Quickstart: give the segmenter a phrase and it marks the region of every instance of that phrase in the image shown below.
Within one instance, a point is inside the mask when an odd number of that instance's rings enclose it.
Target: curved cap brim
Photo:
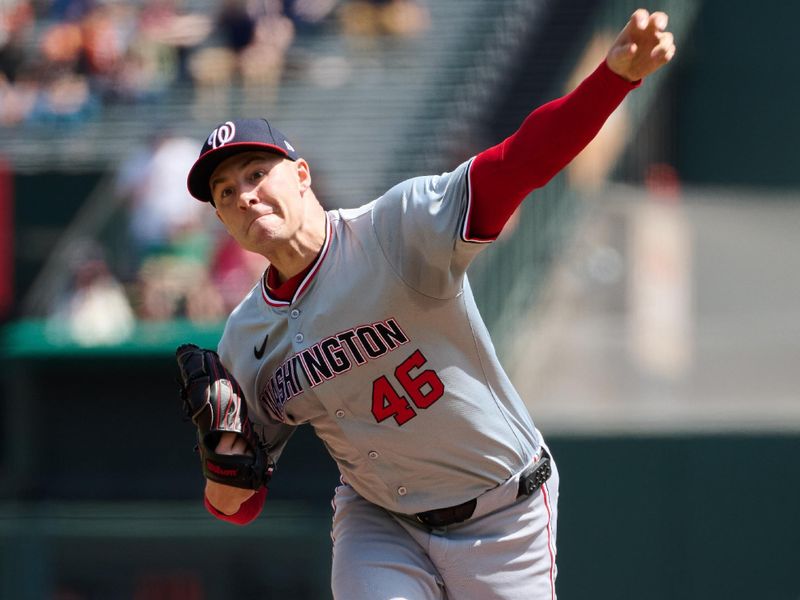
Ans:
[[[199,157],[190,170],[187,180],[187,186],[190,193],[193,197],[201,201],[213,203],[210,186],[210,178],[215,169],[225,160],[237,154],[250,151],[264,151],[274,153],[287,158],[292,158],[286,150],[276,145],[259,142],[233,142],[208,151]]]

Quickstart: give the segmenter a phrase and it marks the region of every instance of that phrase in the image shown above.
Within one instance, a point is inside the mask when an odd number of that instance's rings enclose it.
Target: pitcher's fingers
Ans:
[[[655,30],[663,32],[666,28],[669,22],[669,18],[667,14],[661,11],[657,11],[652,13],[649,17],[649,23]]]
[[[221,435],[215,450],[218,454],[231,455],[250,455],[251,453],[247,442],[244,437],[232,432],[226,432]]]
[[[215,450],[218,454],[229,454],[231,453],[238,436],[235,433],[227,432],[221,434]]]
[[[671,33],[665,32],[667,33],[660,34],[661,38],[657,44],[650,53],[650,56],[654,58],[664,58],[671,50],[674,55],[674,39]]]
[[[645,30],[648,24],[648,20],[650,15],[646,9],[640,8],[633,12],[625,28],[628,33],[632,33],[638,30]]]
[[[674,37],[673,33],[669,32],[663,32],[661,33],[656,33],[658,41],[659,39],[658,46],[670,47],[674,45]]]
[[[238,436],[232,448],[234,454],[247,455],[251,453],[247,442],[242,436]]]

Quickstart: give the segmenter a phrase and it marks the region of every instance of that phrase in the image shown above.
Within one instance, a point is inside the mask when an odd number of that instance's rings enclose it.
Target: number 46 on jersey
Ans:
[[[379,423],[391,417],[401,426],[417,415],[417,411],[412,407],[411,402],[418,409],[427,409],[444,394],[444,385],[434,370],[430,369],[422,370],[428,361],[421,351],[418,349],[413,353],[394,370],[394,382],[384,374],[373,381],[372,390],[372,414]]]

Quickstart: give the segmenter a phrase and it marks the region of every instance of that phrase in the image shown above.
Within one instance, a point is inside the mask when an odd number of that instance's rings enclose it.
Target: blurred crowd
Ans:
[[[82,124],[102,117],[105,106],[157,102],[179,86],[202,90],[231,85],[246,87],[278,86],[286,78],[287,64],[299,39],[311,39],[323,31],[357,41],[412,37],[428,27],[428,13],[420,0],[150,0],[131,2],[108,0],[7,0],[0,4],[0,127],[23,127],[30,123]],[[165,322],[177,319],[213,323],[223,320],[258,280],[267,265],[264,258],[244,251],[229,238],[209,206],[191,199],[185,187],[186,175],[197,154],[200,141],[184,138],[155,126],[151,134],[118,169],[112,191],[122,208],[95,239],[77,244],[67,260],[67,281],[49,313],[50,325],[82,345],[118,343],[131,335],[137,321]]]
[[[123,208],[96,238],[73,244],[66,260],[66,279],[62,294],[54,299],[50,316],[51,332],[68,334],[74,341],[84,345],[112,344],[123,341],[133,332],[136,321],[161,322],[184,319],[197,323],[217,323],[223,320],[259,280],[267,265],[266,258],[241,249],[226,232],[215,216],[213,208],[190,197],[186,189],[186,175],[197,156],[199,141],[158,130],[123,163],[117,173],[111,190]]]
[[[276,86],[283,77],[290,47],[298,36],[311,36],[323,29],[332,29],[348,36],[409,36],[427,28],[427,12],[418,0],[224,0],[217,2],[202,0],[4,0],[0,5],[0,127],[29,122],[83,122],[99,114],[108,103],[133,103],[157,101],[174,86],[184,84],[203,87],[240,83],[249,86]]]

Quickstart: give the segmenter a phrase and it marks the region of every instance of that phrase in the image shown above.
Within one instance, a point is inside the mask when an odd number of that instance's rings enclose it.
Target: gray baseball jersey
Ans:
[[[395,512],[409,514],[462,503],[507,480],[532,461],[541,443],[527,410],[502,369],[471,292],[466,271],[472,259],[487,245],[466,239],[469,199],[469,160],[450,173],[410,179],[397,185],[376,200],[357,209],[327,211],[327,231],[323,249],[290,302],[273,298],[262,280],[230,315],[218,353],[244,389],[250,415],[276,461],[295,426],[310,422],[338,465],[345,480],[364,499]]]

